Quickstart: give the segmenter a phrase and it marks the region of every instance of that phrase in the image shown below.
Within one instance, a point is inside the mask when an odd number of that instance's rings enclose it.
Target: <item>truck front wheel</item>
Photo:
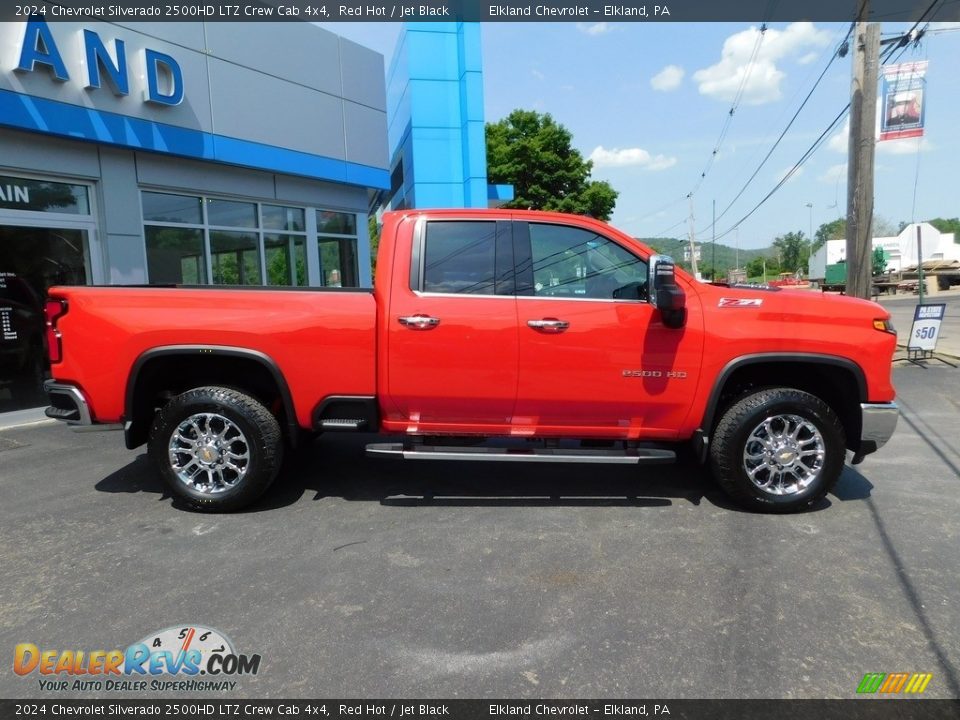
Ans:
[[[843,469],[845,458],[845,433],[834,411],[818,397],[799,390],[786,388],[770,388],[753,393],[732,404],[723,414],[713,436],[710,450],[711,464],[715,478],[729,496],[746,508],[767,512],[790,512],[805,509],[825,496],[835,485]]]
[[[232,389],[220,387],[200,387],[178,395],[158,412],[150,431],[149,454],[171,492],[192,509],[211,512],[236,510],[257,500],[274,480],[281,465],[283,448],[280,427],[275,417],[256,399]]]

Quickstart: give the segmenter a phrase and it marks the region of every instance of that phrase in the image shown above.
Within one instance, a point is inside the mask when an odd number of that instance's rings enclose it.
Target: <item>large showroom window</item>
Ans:
[[[359,285],[357,261],[357,238],[356,215],[347,213],[317,210],[318,245],[323,286],[335,287],[355,287]]]
[[[308,286],[309,282],[307,251],[308,232],[305,208],[144,191],[142,197],[149,280],[150,284],[200,284],[292,286]],[[358,286],[356,214],[316,210],[318,247],[320,264],[320,285]]]

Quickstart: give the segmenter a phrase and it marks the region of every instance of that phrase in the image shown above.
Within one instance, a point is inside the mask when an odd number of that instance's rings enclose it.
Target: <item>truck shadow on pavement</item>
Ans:
[[[239,512],[264,512],[292,505],[311,492],[313,501],[331,497],[352,501],[373,501],[392,507],[447,506],[509,507],[570,506],[666,507],[679,500],[698,507],[703,501],[727,511],[748,512],[731,502],[693,458],[682,455],[676,464],[642,467],[627,465],[480,463],[449,461],[409,461],[365,458],[364,446],[371,441],[384,439],[373,435],[325,436],[287,456],[279,477],[259,502]],[[172,497],[143,453],[132,462],[96,483],[96,490],[108,493],[157,493],[163,501]],[[807,512],[829,509],[833,500],[845,501],[868,499],[873,486],[857,469],[847,466],[832,495],[816,504]],[[171,500],[175,508],[186,509],[175,499]]]

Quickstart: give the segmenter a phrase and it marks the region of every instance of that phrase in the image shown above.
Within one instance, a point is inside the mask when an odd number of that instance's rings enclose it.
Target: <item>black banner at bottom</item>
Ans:
[[[442,717],[460,720],[481,720],[513,718],[665,718],[689,720],[794,720],[868,719],[873,720],[954,720],[960,716],[960,700],[942,700],[874,697],[845,700],[596,700],[537,701],[521,700],[236,700],[55,700],[0,700],[0,718],[96,717],[215,718],[256,718],[275,717],[293,719],[373,720],[377,718],[417,719]]]

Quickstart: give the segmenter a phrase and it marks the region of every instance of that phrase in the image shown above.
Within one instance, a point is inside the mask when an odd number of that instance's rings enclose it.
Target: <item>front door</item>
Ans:
[[[528,260],[518,264],[519,386],[513,421],[513,434],[634,438],[639,436],[672,438],[683,420],[695,387],[702,334],[689,328],[667,329],[647,299],[648,264],[636,251],[595,232],[558,223],[516,223],[517,252]]]
[[[516,300],[513,294],[513,253],[510,222],[437,220],[420,223],[414,234],[414,266],[410,273],[410,286],[396,287],[391,294],[388,322],[389,363],[385,426],[411,433],[441,433],[445,431],[501,432],[509,429],[516,393],[518,365]]]

